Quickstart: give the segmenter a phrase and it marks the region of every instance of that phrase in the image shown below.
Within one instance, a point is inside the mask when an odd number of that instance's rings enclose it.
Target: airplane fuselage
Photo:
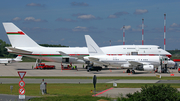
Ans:
[[[130,68],[132,68],[133,67],[131,62],[134,62],[146,65],[154,65],[155,69],[156,68],[160,65],[161,62],[160,61],[162,57],[163,56],[131,56],[133,55],[129,56],[106,56],[102,55],[104,56],[89,56],[85,57],[85,60],[90,60],[98,63],[103,65],[107,65],[115,67]],[[173,61],[169,59],[168,60],[167,67],[171,67],[175,65]],[[136,65],[138,65],[137,63]]]
[[[33,53],[24,52],[12,51],[10,48],[8,51],[16,54],[20,54],[24,56],[40,59],[48,61],[57,62],[62,63],[60,62],[78,63],[84,63],[84,61],[73,56],[79,56],[83,57],[85,56],[89,56],[89,53],[87,48],[85,47],[44,47],[38,46],[40,47],[16,47],[14,48],[20,49],[25,51],[29,51]],[[106,54],[110,56],[116,56],[129,55],[133,53],[131,52],[137,52],[139,56],[155,56],[159,55],[164,56],[171,56],[171,54],[161,49],[157,46],[153,45],[143,45],[145,46],[139,45],[116,45],[118,46],[113,46],[101,47],[102,51]],[[68,57],[61,54],[60,55],[60,51],[64,52],[69,55]],[[70,58],[67,60],[65,59]]]

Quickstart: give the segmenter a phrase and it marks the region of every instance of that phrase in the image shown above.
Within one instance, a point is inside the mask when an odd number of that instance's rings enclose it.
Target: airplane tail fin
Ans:
[[[27,35],[15,25],[12,23],[3,23],[3,25],[7,34],[8,37],[13,48],[14,47],[39,47],[39,45]]]
[[[22,57],[24,56],[18,55],[14,60],[18,62],[18,61],[22,61]]]
[[[85,35],[85,38],[88,49],[89,53],[90,56],[101,55],[105,55],[101,49],[99,47],[89,35]]]

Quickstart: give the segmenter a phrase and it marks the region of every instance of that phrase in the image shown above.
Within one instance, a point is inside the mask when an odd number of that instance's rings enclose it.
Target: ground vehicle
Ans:
[[[98,66],[92,66],[88,68],[87,71],[87,72],[92,71],[97,71],[97,72],[102,70],[102,67]]]
[[[178,72],[180,73],[180,68],[178,68]]]
[[[33,69],[55,69],[55,66],[53,65],[45,65],[45,63],[40,63]]]

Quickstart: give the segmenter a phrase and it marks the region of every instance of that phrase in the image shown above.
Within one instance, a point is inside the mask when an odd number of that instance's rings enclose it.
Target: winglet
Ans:
[[[90,56],[101,55],[105,55],[101,49],[99,47],[89,35],[85,35],[85,38],[88,49],[89,53]]]

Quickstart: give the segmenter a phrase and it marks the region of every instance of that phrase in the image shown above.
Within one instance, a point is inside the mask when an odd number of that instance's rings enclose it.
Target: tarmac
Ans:
[[[95,74],[97,77],[101,77],[122,76],[156,76],[157,74],[162,76],[172,76],[171,74],[175,74],[173,76],[179,76],[180,78],[180,73],[178,73],[177,69],[175,70],[170,70],[171,73],[169,74],[165,73],[160,73],[162,74],[151,72],[143,71],[139,71],[135,70],[136,74],[126,73],[126,69],[123,69],[115,67],[103,68],[104,69],[98,72],[94,71],[87,72],[85,68],[84,70],[82,63],[81,65],[78,64],[76,65],[78,69],[76,70],[61,70],[61,65],[60,63],[48,62],[44,62],[48,65],[55,65],[57,69],[45,70],[34,69],[31,67],[35,65],[35,62],[21,62],[17,63],[7,64],[7,66],[3,65],[5,64],[0,64],[0,76],[19,76],[17,72],[20,71],[26,71],[26,75],[24,76],[38,76],[43,78],[43,76],[55,76],[64,77],[68,76],[89,77],[93,77]],[[122,80],[106,79],[104,80],[100,79],[96,81],[98,82],[97,83],[140,83],[180,83],[180,80]],[[102,94],[97,95],[97,96],[116,97],[124,96],[129,93],[133,93],[137,91],[140,91],[140,88],[113,88],[109,90],[104,92],[103,93],[99,92],[97,92]],[[92,83],[92,80],[90,79],[45,79],[45,82],[50,83]],[[16,83],[18,84],[20,80],[20,78],[0,78],[0,84],[7,84]],[[24,78],[24,81],[27,83],[39,83],[43,80],[41,79],[30,79]],[[0,101],[1,101],[3,95],[5,98],[9,98],[6,96],[12,96],[10,95],[1,94],[0,97]]]
[[[95,75],[100,77],[104,76],[108,77],[106,76],[157,76],[155,75],[160,73],[149,72],[145,71],[139,71],[135,70],[136,74],[126,73],[126,69],[123,69],[116,67],[103,68],[101,71],[97,72],[98,71],[93,71],[87,72],[87,70],[83,68],[83,65],[81,64],[76,64],[76,65],[78,69],[76,70],[61,70],[61,64],[59,63],[50,62],[46,62],[47,65],[55,65],[56,67],[56,69],[48,69],[44,70],[36,69],[32,69],[32,65],[33,67],[35,64],[35,62],[21,62],[17,63],[7,64],[7,66],[3,65],[5,64],[0,64],[0,76],[19,76],[17,72],[20,71],[26,71],[26,76],[62,76],[60,77],[67,76],[74,76],[93,77]],[[164,76],[171,76],[170,74],[174,74],[174,76],[180,76],[180,73],[178,73],[177,69],[175,70],[170,70],[171,73],[169,74],[165,73],[162,73],[159,75]]]

